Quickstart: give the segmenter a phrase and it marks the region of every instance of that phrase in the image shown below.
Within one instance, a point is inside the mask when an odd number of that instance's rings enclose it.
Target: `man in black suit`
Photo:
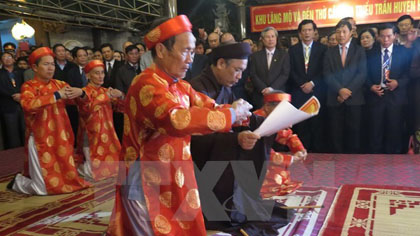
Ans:
[[[101,45],[100,50],[104,59],[105,69],[105,75],[104,82],[102,86],[106,88],[113,87],[115,86],[115,80],[117,72],[119,68],[123,63],[119,61],[116,61],[113,57],[114,51],[112,45],[108,43],[106,43]]]
[[[396,28],[391,24],[386,24],[379,29],[379,34],[380,46],[374,48],[367,53],[368,65],[368,75],[366,83],[369,91],[366,97],[370,115],[369,128],[369,150],[373,153],[381,153],[396,154],[401,153],[402,149],[403,121],[403,105],[407,104],[407,92],[409,80],[409,72],[410,60],[404,47],[394,44],[396,36]]]
[[[292,96],[292,104],[296,107],[300,107],[312,96],[316,96],[321,104],[321,110],[318,115],[308,120],[302,122],[294,126],[293,128],[307,149],[312,152],[324,152],[323,143],[323,128],[326,94],[326,86],[323,75],[323,61],[327,47],[319,43],[314,41],[315,31],[317,28],[316,24],[311,20],[303,20],[298,27],[298,31],[301,37],[302,41],[289,49],[290,61],[290,79],[289,83],[290,87],[290,92]]]
[[[75,47],[72,51],[72,55],[74,59],[73,61],[76,65],[69,69],[66,75],[66,82],[72,87],[82,88],[86,86],[88,82],[87,78],[83,69],[88,62],[88,54],[86,49],[79,47]],[[68,104],[66,105],[66,109],[72,128],[75,137],[77,137],[79,122],[79,114],[77,106]],[[77,138],[76,138],[73,146],[77,146]]]
[[[76,67],[76,65],[66,59],[66,49],[64,45],[62,44],[55,44],[53,47],[53,51],[55,55],[55,69],[53,78],[59,80],[67,82],[67,76],[68,72],[71,68]]]
[[[185,80],[190,82],[192,79],[201,74],[201,73],[209,64],[208,56],[207,55],[195,54],[194,57],[193,61],[190,65],[188,71],[187,69],[186,75],[184,79]]]
[[[338,153],[360,153],[361,107],[364,103],[363,86],[366,79],[367,69],[365,50],[352,39],[351,25],[348,21],[342,20],[335,27],[338,45],[327,50],[324,60],[324,76],[328,87],[327,96],[327,105],[328,109],[331,138],[331,151]]]
[[[140,74],[141,70],[140,67],[140,55],[138,47],[134,45],[130,45],[125,48],[126,57],[126,63],[120,67],[116,76],[115,84],[115,88],[121,91],[125,94],[127,94],[129,88],[132,82],[136,75]]]
[[[23,82],[23,71],[14,65],[15,60],[13,54],[9,52],[4,52],[1,56],[2,67],[0,70],[0,117],[4,133],[4,140],[6,149],[18,147],[24,145],[25,136],[24,138],[25,129],[23,112],[20,105],[20,89]]]
[[[290,59],[288,53],[281,49],[276,49],[278,34],[274,27],[266,27],[261,34],[262,41],[264,45],[264,49],[251,55],[250,60],[250,76],[254,89],[252,96],[252,101],[255,109],[259,109],[263,104],[263,95],[269,93],[274,90],[285,90],[285,86],[289,76],[290,68]]]

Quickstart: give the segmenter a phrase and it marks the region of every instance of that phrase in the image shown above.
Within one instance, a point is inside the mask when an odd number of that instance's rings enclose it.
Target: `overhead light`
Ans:
[[[26,38],[30,38],[34,35],[35,31],[34,29],[23,20],[22,19],[22,23],[17,22],[12,28],[11,31],[13,38],[17,40],[22,40]]]

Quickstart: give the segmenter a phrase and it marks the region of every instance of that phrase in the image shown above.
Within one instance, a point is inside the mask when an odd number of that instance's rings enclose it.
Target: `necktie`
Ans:
[[[386,74],[389,73],[390,62],[390,58],[388,54],[388,49],[386,49],[385,48],[383,57],[382,72],[382,82],[381,84],[383,88],[385,86]]]
[[[272,59],[273,53],[269,52],[267,54],[267,59],[268,69],[270,69]]]
[[[305,70],[307,73],[309,63],[310,51],[310,47],[306,45],[305,46],[305,52],[304,56]]]
[[[111,63],[110,62],[106,63],[108,64],[107,69],[107,77],[109,78],[111,74],[112,66],[111,68]]]
[[[343,67],[345,67],[345,63],[346,59],[347,50],[346,46],[342,46],[341,60]]]
[[[85,72],[82,70],[82,75],[81,73],[82,81],[82,85],[84,88],[87,84],[87,80]]]

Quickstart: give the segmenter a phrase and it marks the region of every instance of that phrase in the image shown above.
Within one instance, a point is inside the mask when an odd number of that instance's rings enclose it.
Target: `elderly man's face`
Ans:
[[[248,60],[246,59],[231,59],[227,61],[224,59],[219,59],[217,66],[219,72],[216,77],[217,81],[222,85],[226,87],[231,87],[237,83],[241,78],[242,76],[242,72],[246,69]]]
[[[413,24],[412,24],[410,19],[406,19],[404,20],[403,20],[398,23],[398,27],[401,35],[407,35],[409,31],[413,28]]]
[[[213,32],[214,33],[211,33],[208,37],[208,42],[211,49],[218,47],[220,43],[219,36],[218,34]]]
[[[173,77],[180,78],[184,78],[187,71],[191,62],[192,64],[194,54],[195,44],[195,38],[192,33],[188,32],[180,34],[175,37],[175,42],[171,50],[166,49],[162,51],[161,61],[162,61],[163,70]]]

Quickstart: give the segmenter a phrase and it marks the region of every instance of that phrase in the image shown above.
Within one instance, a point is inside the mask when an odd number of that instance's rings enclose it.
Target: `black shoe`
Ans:
[[[7,189],[12,190],[13,186],[15,182],[16,176],[14,176],[14,177],[7,185]]]

